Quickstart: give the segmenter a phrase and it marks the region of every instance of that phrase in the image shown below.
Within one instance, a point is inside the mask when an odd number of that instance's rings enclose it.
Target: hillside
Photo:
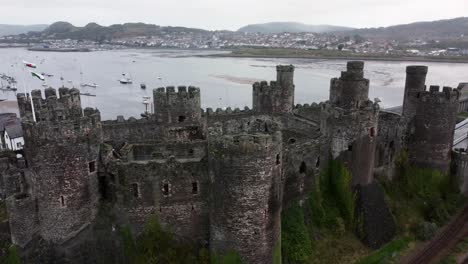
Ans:
[[[205,30],[181,27],[162,27],[157,25],[141,23],[135,23],[115,24],[107,27],[99,25],[95,23],[90,23],[83,27],[77,27],[67,22],[56,22],[51,25],[41,32],[32,34],[43,38],[70,39],[106,40],[115,38],[145,36],[152,36],[176,32],[184,32],[199,33],[206,32]]]
[[[0,24],[0,36],[10,35],[14,35],[26,33],[32,31],[41,31],[45,29],[48,25],[39,24],[37,25],[14,25]]]
[[[330,32],[351,30],[353,28],[346,27],[327,25],[309,25],[301,23],[293,22],[269,22],[271,23],[258,24],[254,24],[248,25],[237,30],[238,32],[259,33],[276,33],[289,32],[293,33],[300,32],[306,32],[321,33]]]
[[[466,39],[468,36],[468,17],[461,17],[452,19],[424,22],[418,22],[409,24],[397,25],[388,27],[370,28],[357,29],[350,31],[340,32],[340,34],[346,35],[353,34],[357,34],[370,39],[383,39],[406,40],[418,38],[427,40],[434,39],[441,40],[456,39],[460,39],[463,34]]]

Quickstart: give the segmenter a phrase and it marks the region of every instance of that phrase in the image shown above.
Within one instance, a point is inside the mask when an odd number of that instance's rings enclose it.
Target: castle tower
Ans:
[[[288,113],[292,112],[294,105],[294,90],[295,88],[293,80],[294,74],[294,66],[290,65],[279,65],[276,67],[277,71],[277,80],[270,82],[270,86],[266,81],[253,83],[253,110],[257,112],[266,113]]]
[[[406,78],[404,95],[403,106],[403,116],[407,122],[411,121],[416,113],[416,109],[419,101],[417,97],[419,93],[426,89],[425,84],[426,77],[428,70],[428,66],[408,66],[406,69]]]
[[[355,108],[359,108],[360,104],[368,100],[369,88],[369,80],[364,78],[364,62],[360,61],[349,61],[347,64],[347,71],[341,71],[341,78],[335,78],[331,79],[330,94],[330,102],[334,105],[343,108],[348,109]]]
[[[212,180],[212,201],[210,213],[210,250],[217,254],[224,254],[232,250],[238,253],[245,263],[273,263],[273,254],[275,247],[280,247],[280,229],[281,223],[280,219],[281,205],[281,169],[282,151],[281,134],[278,132],[274,134],[262,134],[264,133],[228,135],[214,137],[209,146],[210,164],[210,172]]]
[[[40,89],[31,92],[35,110],[37,123],[30,120],[32,115],[29,98],[22,94],[18,94],[18,102],[21,115],[25,139],[25,155],[29,170],[32,172],[35,190],[33,194],[36,198],[36,209],[39,218],[40,234],[44,239],[57,243],[61,243],[72,237],[89,224],[94,219],[98,194],[97,171],[99,146],[102,141],[100,114],[98,110],[87,108],[83,111],[81,107],[78,89],[60,88],[58,98],[55,89],[46,89],[45,94],[46,98],[42,98]],[[20,206],[33,206],[29,203]]]
[[[347,63],[347,71],[342,72],[340,78],[334,78],[331,80],[330,95],[330,101],[322,105],[321,130],[328,137],[330,142],[332,158],[337,159],[343,162],[351,172],[352,176],[352,185],[365,185],[371,183],[373,179],[373,172],[375,151],[377,138],[379,106],[368,99],[369,84],[369,80],[365,79],[363,73],[364,63],[359,61],[352,61]]]
[[[460,94],[459,90],[448,87],[443,87],[443,91],[439,91],[439,86],[430,86],[429,91],[422,91],[417,94],[416,111],[414,118],[414,133],[410,134],[408,151],[410,163],[418,167],[435,169],[443,172],[447,172],[450,166],[452,145],[453,145],[454,131],[456,123],[456,116],[458,108],[458,101]]]
[[[39,229],[38,222],[37,207],[37,202],[35,198],[32,194],[33,183],[27,180],[28,173],[25,169],[25,162],[23,158],[17,158],[15,152],[4,151],[0,153],[0,177],[2,180],[2,193],[5,197],[5,202],[8,213],[11,237],[12,243],[21,247],[23,247],[30,242]]]
[[[200,88],[189,86],[187,92],[187,87],[183,86],[179,86],[176,93],[174,86],[170,86],[166,88],[158,88],[153,91],[155,113],[156,119],[160,122],[177,124],[196,123],[200,122],[201,116],[201,111]]]

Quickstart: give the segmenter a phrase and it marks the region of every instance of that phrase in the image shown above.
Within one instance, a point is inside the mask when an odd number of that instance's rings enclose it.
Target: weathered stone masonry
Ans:
[[[101,121],[98,109],[82,109],[78,89],[60,88],[58,93],[53,89],[45,89],[45,99],[39,89],[31,92],[38,122],[33,122],[30,98],[22,93],[17,95],[26,140],[25,159],[7,157],[0,160],[0,169],[5,187],[13,242],[23,248],[35,245],[30,242],[40,238],[60,247],[67,247],[85,229],[94,224],[98,206],[104,204],[113,209],[115,217],[108,226],[128,225],[137,236],[151,215],[157,215],[163,225],[173,231],[179,239],[197,243],[220,255],[234,249],[248,263],[272,263],[274,247],[280,244],[281,210],[294,201],[304,202],[330,157],[342,160],[352,173],[353,187],[369,186],[369,197],[382,197],[372,184],[374,172],[385,171],[392,167],[398,151],[407,147],[414,163],[421,166],[436,164],[437,169],[445,170],[448,164],[457,102],[457,90],[424,91],[427,68],[419,66],[408,66],[403,115],[380,111],[378,103],[368,100],[369,80],[364,78],[364,62],[353,61],[347,63],[347,69],[331,81],[330,100],[319,104],[294,105],[294,66],[277,66],[277,81],[253,83],[253,109],[200,110],[200,88],[183,86],[154,89],[155,113],[141,119],[119,117],[111,121]],[[374,223],[378,217],[389,215],[384,207],[378,214],[368,214],[364,220],[371,235],[364,238],[375,247],[390,239],[392,232],[380,234]],[[363,201],[359,207],[366,211],[369,203]],[[460,168],[465,168],[466,163],[460,163]]]

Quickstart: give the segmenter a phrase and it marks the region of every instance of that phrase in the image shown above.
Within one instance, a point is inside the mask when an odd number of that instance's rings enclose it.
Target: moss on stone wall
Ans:
[[[353,255],[357,253],[367,252],[360,242],[349,232],[353,226],[355,196],[350,187],[351,175],[343,165],[336,161],[330,161],[327,167],[321,174],[304,204],[304,207],[300,207],[298,202],[293,203],[289,208],[283,209],[282,216],[282,245],[283,263],[336,263],[336,261],[350,260],[345,254]],[[347,237],[346,243],[343,243],[343,247],[335,244],[343,241],[342,237]],[[322,258],[324,250],[328,251],[326,259]],[[330,247],[330,243],[336,245]]]

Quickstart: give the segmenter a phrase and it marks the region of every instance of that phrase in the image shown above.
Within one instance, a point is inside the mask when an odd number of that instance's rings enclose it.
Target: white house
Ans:
[[[0,114],[0,136],[1,140],[0,145],[0,149],[7,149],[15,151],[23,149],[24,143],[23,133],[20,121],[15,114],[9,113]]]
[[[15,124],[11,125],[7,125],[5,128],[4,135],[4,140],[6,148],[14,151],[23,149],[24,143],[23,133],[22,130],[21,125]]]

